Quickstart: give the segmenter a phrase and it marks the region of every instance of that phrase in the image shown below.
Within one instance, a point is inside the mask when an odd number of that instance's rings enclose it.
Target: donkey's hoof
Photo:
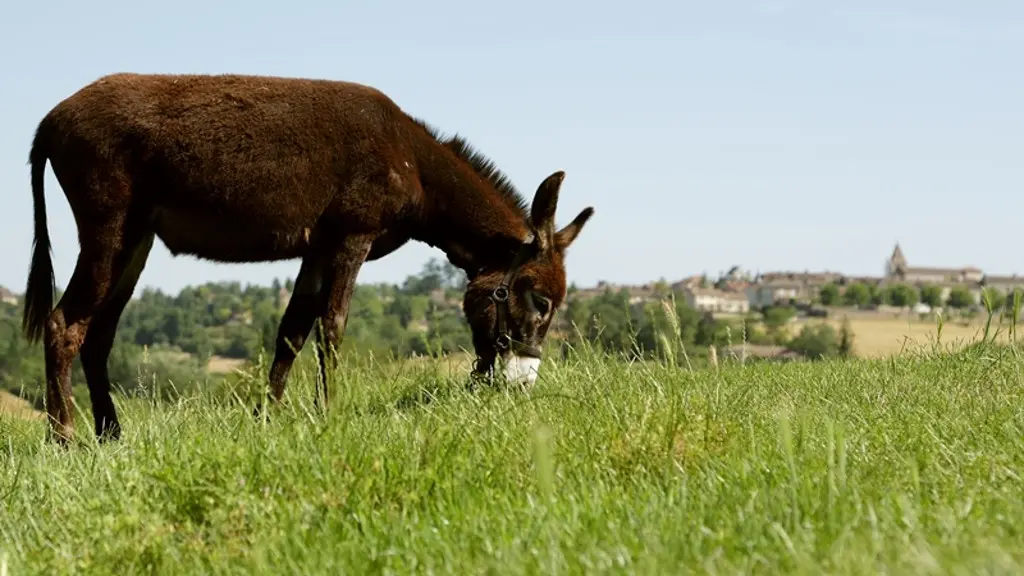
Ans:
[[[97,439],[100,444],[113,441],[115,442],[121,440],[121,428],[118,422],[108,422],[96,430],[96,435]]]
[[[256,403],[252,411],[252,415],[255,419],[264,421],[265,422],[269,422],[270,418],[269,415],[269,411],[265,407],[263,403]]]

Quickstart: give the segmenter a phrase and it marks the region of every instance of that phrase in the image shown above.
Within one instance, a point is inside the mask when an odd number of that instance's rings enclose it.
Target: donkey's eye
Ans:
[[[534,293],[531,293],[531,297],[534,307],[540,316],[546,316],[550,310],[551,304],[550,300]]]

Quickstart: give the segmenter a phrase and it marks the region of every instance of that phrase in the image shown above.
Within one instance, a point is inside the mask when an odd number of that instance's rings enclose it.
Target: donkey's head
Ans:
[[[512,263],[501,268],[482,270],[469,281],[464,298],[464,309],[472,331],[474,348],[478,357],[475,373],[488,373],[498,362],[508,381],[532,383],[536,378],[542,355],[541,347],[556,311],[565,297],[566,289],[564,255],[594,211],[592,207],[584,208],[571,223],[557,231],[555,227],[555,216],[559,191],[565,172],[558,171],[547,178],[540,185],[533,200],[529,219],[533,234],[520,246]]]

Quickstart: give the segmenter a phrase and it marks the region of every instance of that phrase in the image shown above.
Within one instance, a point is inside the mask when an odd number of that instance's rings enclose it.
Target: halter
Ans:
[[[530,247],[535,237],[531,234],[523,242],[513,262],[503,278],[501,283],[495,288],[490,297],[495,304],[497,315],[497,336],[495,342],[495,348],[499,355],[511,347],[513,351],[528,356],[541,359],[542,351],[537,347],[513,340],[507,326],[506,319],[508,312],[508,301],[511,283],[528,256]]]

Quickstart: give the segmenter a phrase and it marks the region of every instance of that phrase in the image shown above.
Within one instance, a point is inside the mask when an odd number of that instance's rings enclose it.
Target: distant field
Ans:
[[[229,373],[245,365],[246,360],[241,359],[229,358],[215,355],[210,357],[208,362],[206,368],[210,373],[218,374]]]
[[[336,378],[331,409],[324,418],[310,407],[315,370],[309,355],[296,367],[285,404],[271,411],[269,423],[252,418],[250,387],[266,375],[242,374],[237,404],[228,391],[207,389],[172,406],[118,399],[126,435],[121,443],[95,446],[87,417],[77,420],[81,444],[66,452],[41,442],[45,424],[0,414],[0,574],[387,574],[821,573],[1024,573],[1024,549],[1020,546],[1024,514],[1024,356],[1019,349],[988,347],[940,355],[811,363],[729,365],[697,372],[649,363],[628,364],[592,358],[547,365],[533,391],[466,390],[463,377],[449,378],[449,367],[429,360],[379,366],[349,359]]]
[[[19,397],[4,390],[0,390],[0,414],[12,417],[28,419],[37,419],[43,417],[43,413],[34,409],[29,402]]]
[[[887,356],[899,353],[908,347],[913,348],[928,346],[935,342],[938,335],[938,324],[933,320],[923,320],[908,317],[896,318],[882,316],[850,315],[850,325],[855,337],[854,342],[854,353],[858,356],[871,358]],[[942,328],[941,342],[944,346],[948,344],[960,345],[980,339],[984,332],[985,318],[979,318],[966,325],[959,321],[946,321]],[[812,318],[796,322],[791,328],[791,333],[796,334],[803,325],[826,321],[838,330],[842,322],[841,311],[827,320]],[[1008,342],[1007,326],[997,327],[997,319],[993,318],[990,330],[993,335],[998,327],[1002,332],[997,336],[997,341]]]

